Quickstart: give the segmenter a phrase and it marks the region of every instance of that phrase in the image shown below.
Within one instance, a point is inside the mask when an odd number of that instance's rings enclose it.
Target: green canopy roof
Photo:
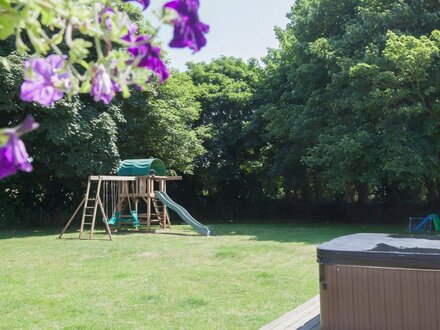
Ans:
[[[167,174],[166,167],[163,161],[159,159],[152,158],[150,159],[136,159],[126,160],[122,161],[118,171],[118,176],[145,176],[150,175],[152,170],[156,171],[154,174],[158,176],[166,176]]]

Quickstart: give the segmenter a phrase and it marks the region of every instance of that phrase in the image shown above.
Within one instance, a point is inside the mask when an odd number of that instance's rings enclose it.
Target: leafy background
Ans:
[[[154,156],[162,159],[174,173],[184,174],[184,181],[171,188],[173,196],[198,216],[221,219],[290,218],[298,217],[380,222],[403,221],[410,215],[419,215],[438,210],[440,199],[440,90],[440,3],[435,0],[418,1],[412,0],[297,0],[289,14],[289,23],[285,29],[275,29],[281,46],[269,51],[262,64],[255,60],[246,61],[222,56],[209,63],[190,63],[186,72],[174,72],[168,82],[159,86],[151,84],[149,91],[134,92],[129,99],[118,98],[108,107],[94,103],[87,94],[60,102],[52,110],[21,102],[18,98],[24,55],[16,53],[11,39],[0,44],[0,55],[7,58],[10,68],[0,67],[0,127],[16,124],[31,112],[41,124],[41,129],[24,138],[36,170],[31,174],[20,174],[0,182],[0,225],[30,224],[34,225],[62,222],[84,193],[84,181],[88,174],[114,173],[121,159]],[[134,10],[130,14],[138,23],[142,16]]]

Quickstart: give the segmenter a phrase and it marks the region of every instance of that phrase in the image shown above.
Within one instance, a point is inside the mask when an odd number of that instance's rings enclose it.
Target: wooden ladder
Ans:
[[[157,198],[152,198],[153,203],[157,218],[158,218],[161,228],[167,228],[171,229],[171,224],[167,213],[166,208],[163,203],[158,200]]]
[[[103,221],[110,240],[112,240],[111,232],[108,224],[108,220],[105,213],[100,196],[101,185],[102,181],[100,177],[99,177],[96,190],[95,198],[90,198],[90,193],[92,181],[89,176],[88,180],[85,196],[77,208],[72,216],[66,224],[59,236],[60,239],[68,228],[78,212],[83,207],[81,222],[80,228],[79,239],[82,239],[83,232],[85,226],[90,226],[89,240],[93,238],[93,236],[95,227],[98,208],[100,209],[102,216],[102,221]]]

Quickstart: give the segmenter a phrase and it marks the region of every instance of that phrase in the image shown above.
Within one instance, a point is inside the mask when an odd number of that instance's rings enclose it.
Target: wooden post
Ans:
[[[84,197],[71,217],[68,221],[60,234],[58,238],[61,239],[62,236],[68,228],[83,204],[85,203],[86,199],[86,197]]]
[[[98,184],[95,197],[95,203],[93,213],[92,221],[91,225],[91,229],[89,237],[89,239],[92,239],[93,237],[93,233],[96,220],[97,210],[99,204],[100,196],[101,183],[102,183],[101,177],[99,177]]]
[[[108,219],[105,213],[105,211],[103,207],[102,202],[99,196],[98,195],[100,209],[102,214],[103,218],[102,218],[107,232],[109,236],[109,239],[112,240],[112,236],[110,228],[108,223]]]
[[[151,196],[152,192],[151,189],[151,185],[150,181],[151,181],[150,177],[148,177],[146,178],[147,186],[147,231],[149,232],[151,228]]]

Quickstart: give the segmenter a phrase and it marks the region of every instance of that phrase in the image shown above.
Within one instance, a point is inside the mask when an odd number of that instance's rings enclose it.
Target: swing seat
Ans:
[[[118,211],[116,211],[114,215],[108,222],[109,225],[114,226],[119,222],[121,221],[120,216],[120,212]]]
[[[125,216],[121,217],[119,211],[117,215],[115,213],[115,216],[110,219],[109,224],[114,225],[118,223],[127,224],[133,224],[133,227],[137,228],[141,225],[140,224],[137,213],[135,210],[129,212],[131,217],[127,217]]]
[[[139,218],[138,220],[138,215],[136,210],[132,210],[134,211],[131,211],[131,213],[133,220],[133,227],[135,227],[137,229],[140,225]]]

